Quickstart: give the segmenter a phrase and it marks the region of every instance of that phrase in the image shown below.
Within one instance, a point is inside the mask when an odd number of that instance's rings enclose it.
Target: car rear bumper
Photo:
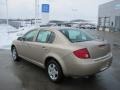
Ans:
[[[70,63],[66,65],[66,70],[65,74],[68,76],[82,76],[91,75],[96,73],[101,72],[107,69],[111,66],[112,60],[112,53],[109,53],[109,54],[103,57],[96,59],[82,60],[78,59],[76,60],[72,60],[75,62],[70,62]]]

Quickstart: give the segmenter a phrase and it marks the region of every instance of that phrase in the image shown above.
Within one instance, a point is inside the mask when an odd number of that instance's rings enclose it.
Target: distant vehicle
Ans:
[[[17,40],[13,41],[11,48],[12,56],[14,61],[15,61],[19,60],[19,56],[20,57],[41,67],[46,69],[49,79],[54,82],[58,82],[62,80],[63,78],[63,76],[79,77],[80,76],[89,76],[94,75],[99,72],[106,70],[111,65],[112,59],[112,54],[110,49],[110,45],[106,42],[105,41],[95,40],[92,36],[85,32],[79,29],[64,27],[53,27],[49,28],[38,28],[27,32],[23,37],[19,37]]]
[[[91,29],[96,29],[98,27],[94,25],[92,25],[88,28]]]
[[[84,25],[85,24],[79,26],[80,29],[96,29],[96,26],[94,25],[86,24]]]

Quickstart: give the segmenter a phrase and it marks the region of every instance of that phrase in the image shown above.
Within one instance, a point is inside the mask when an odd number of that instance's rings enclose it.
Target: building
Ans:
[[[120,0],[114,0],[109,2],[108,2],[99,6],[98,21],[98,30],[102,30],[115,31],[120,31]]]

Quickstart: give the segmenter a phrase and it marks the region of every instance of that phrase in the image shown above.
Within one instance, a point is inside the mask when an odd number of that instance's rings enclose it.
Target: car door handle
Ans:
[[[47,47],[43,46],[41,47],[44,49]]]
[[[45,46],[41,47],[45,50],[48,50]]]

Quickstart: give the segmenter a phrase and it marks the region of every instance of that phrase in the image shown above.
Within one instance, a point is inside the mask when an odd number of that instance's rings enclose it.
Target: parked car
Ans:
[[[106,70],[111,65],[112,59],[112,55],[111,51],[110,46],[107,42],[94,39],[94,38],[83,30],[78,29],[74,28],[60,27],[50,27],[48,28],[39,28],[32,30],[31,30],[24,35],[23,37],[19,37],[17,40],[13,41],[11,48],[13,60],[16,61],[18,61],[20,57],[41,67],[45,69],[47,72],[49,79],[54,82],[58,82],[62,80],[64,76],[69,76],[74,77],[94,75],[99,72]]]
[[[96,26],[95,25],[87,24],[85,25],[80,25],[79,28],[82,29],[96,29]]]

